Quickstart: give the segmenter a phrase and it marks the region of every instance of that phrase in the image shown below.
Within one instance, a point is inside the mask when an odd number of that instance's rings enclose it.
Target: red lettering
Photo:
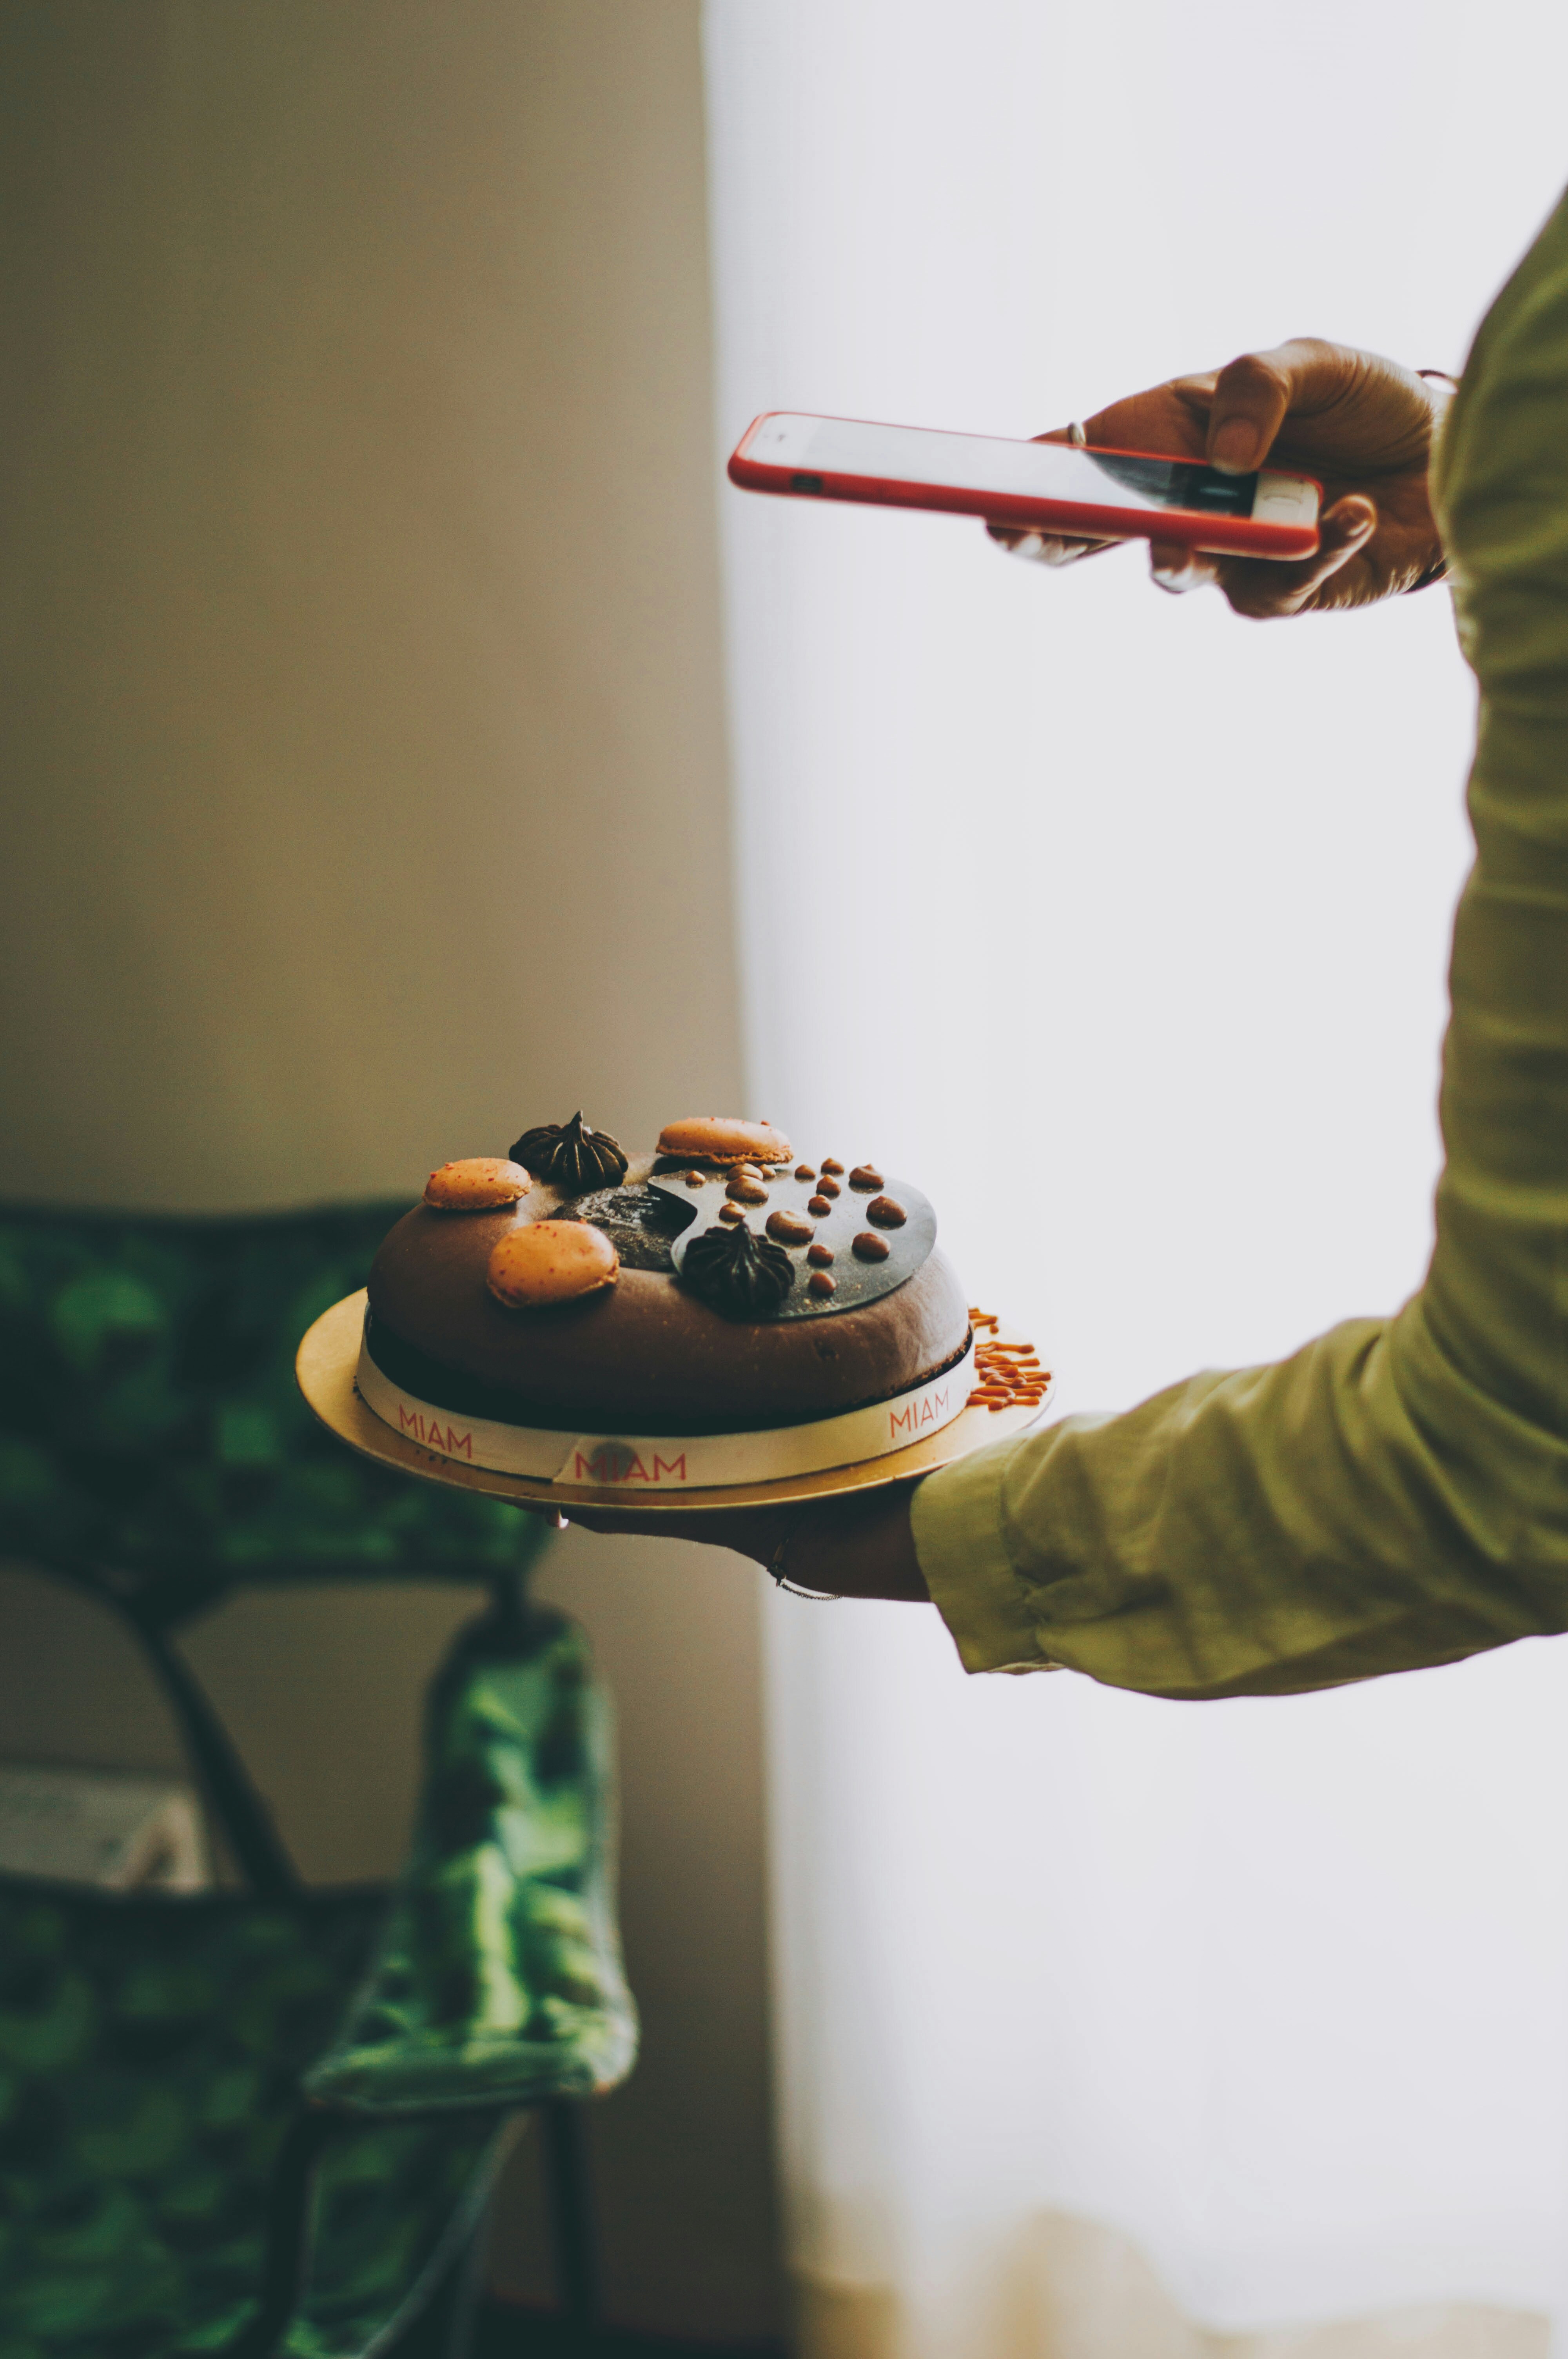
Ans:
[[[633,1469],[641,1462],[622,1446],[611,1442],[600,1442],[585,1461],[580,1451],[576,1454],[576,1471],[579,1478],[584,1475],[596,1484],[607,1485],[632,1479]]]
[[[913,1408],[907,1407],[903,1410],[894,1414],[890,1413],[890,1432],[898,1432],[901,1429],[913,1431]]]
[[[407,1411],[399,1402],[400,1430],[413,1430],[420,1440],[424,1440],[423,1421],[417,1412]]]
[[[655,1451],[651,1471],[639,1453],[622,1442],[602,1442],[587,1457],[579,1451],[575,1453],[574,1477],[606,1485],[630,1482],[660,1483],[666,1479],[687,1481],[687,1458],[684,1452],[666,1460]]]
[[[460,1451],[471,1461],[472,1455],[472,1443],[471,1431],[466,1432],[460,1438],[449,1425],[446,1430],[446,1448],[449,1454],[456,1455]]]

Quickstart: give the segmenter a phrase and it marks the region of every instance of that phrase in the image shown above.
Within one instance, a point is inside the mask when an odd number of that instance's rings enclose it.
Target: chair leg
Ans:
[[[580,2103],[557,2098],[543,2105],[546,2173],[548,2189],[557,2291],[565,2315],[576,2326],[588,2330],[599,2324],[600,2314],[599,2267],[586,2124]]]
[[[466,2248],[454,2266],[449,2289],[443,2359],[471,2359],[474,2330],[483,2277],[486,2248],[485,2218],[481,2218]]]
[[[486,2247],[485,2219],[481,2216],[461,2248],[444,2268],[438,2285],[389,2343],[379,2337],[372,2346],[377,2359],[472,2359],[472,2349]]]
[[[270,2359],[294,2318],[309,2273],[312,2235],[312,2199],[320,2152],[332,2126],[331,2117],[311,2107],[298,2113],[287,2132],[274,2169],[268,2208],[266,2258],[260,2306],[250,2322],[227,2347],[222,2359]]]

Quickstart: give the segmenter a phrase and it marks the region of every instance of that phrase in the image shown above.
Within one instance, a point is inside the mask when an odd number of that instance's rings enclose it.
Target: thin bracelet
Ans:
[[[780,1542],[769,1559],[765,1568],[780,1592],[810,1602],[843,1602],[840,1593],[815,1592],[802,1587],[788,1580],[785,1570],[785,1558],[792,1540],[796,1535],[792,1532]]]

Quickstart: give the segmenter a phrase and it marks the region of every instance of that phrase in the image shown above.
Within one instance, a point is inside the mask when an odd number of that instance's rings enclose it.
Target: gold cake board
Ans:
[[[624,1486],[567,1485],[467,1464],[428,1451],[383,1422],[365,1404],[355,1386],[367,1297],[363,1289],[334,1305],[316,1321],[300,1342],[296,1363],[297,1378],[308,1405],[329,1430],[360,1453],[416,1477],[570,1516],[574,1510],[645,1516],[651,1511],[680,1515],[808,1501],[871,1489],[934,1472],[992,1441],[1019,1433],[1038,1420],[1049,1401],[998,1410],[968,1407],[935,1434],[875,1459],[805,1474],[735,1485],[684,1488],[665,1494],[629,1495]],[[1019,1341],[1004,1328],[1000,1340]]]

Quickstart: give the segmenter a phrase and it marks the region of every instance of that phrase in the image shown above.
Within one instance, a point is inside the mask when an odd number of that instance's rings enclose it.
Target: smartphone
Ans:
[[[1193,461],[1171,456],[907,428],[777,411],[762,415],[747,429],[728,463],[730,479],[741,488],[786,495],[941,510],[983,516],[989,521],[1087,539],[1160,538],[1209,552],[1294,561],[1315,553],[1321,486],[1308,476],[1269,469],[1247,475],[1227,474]]]

